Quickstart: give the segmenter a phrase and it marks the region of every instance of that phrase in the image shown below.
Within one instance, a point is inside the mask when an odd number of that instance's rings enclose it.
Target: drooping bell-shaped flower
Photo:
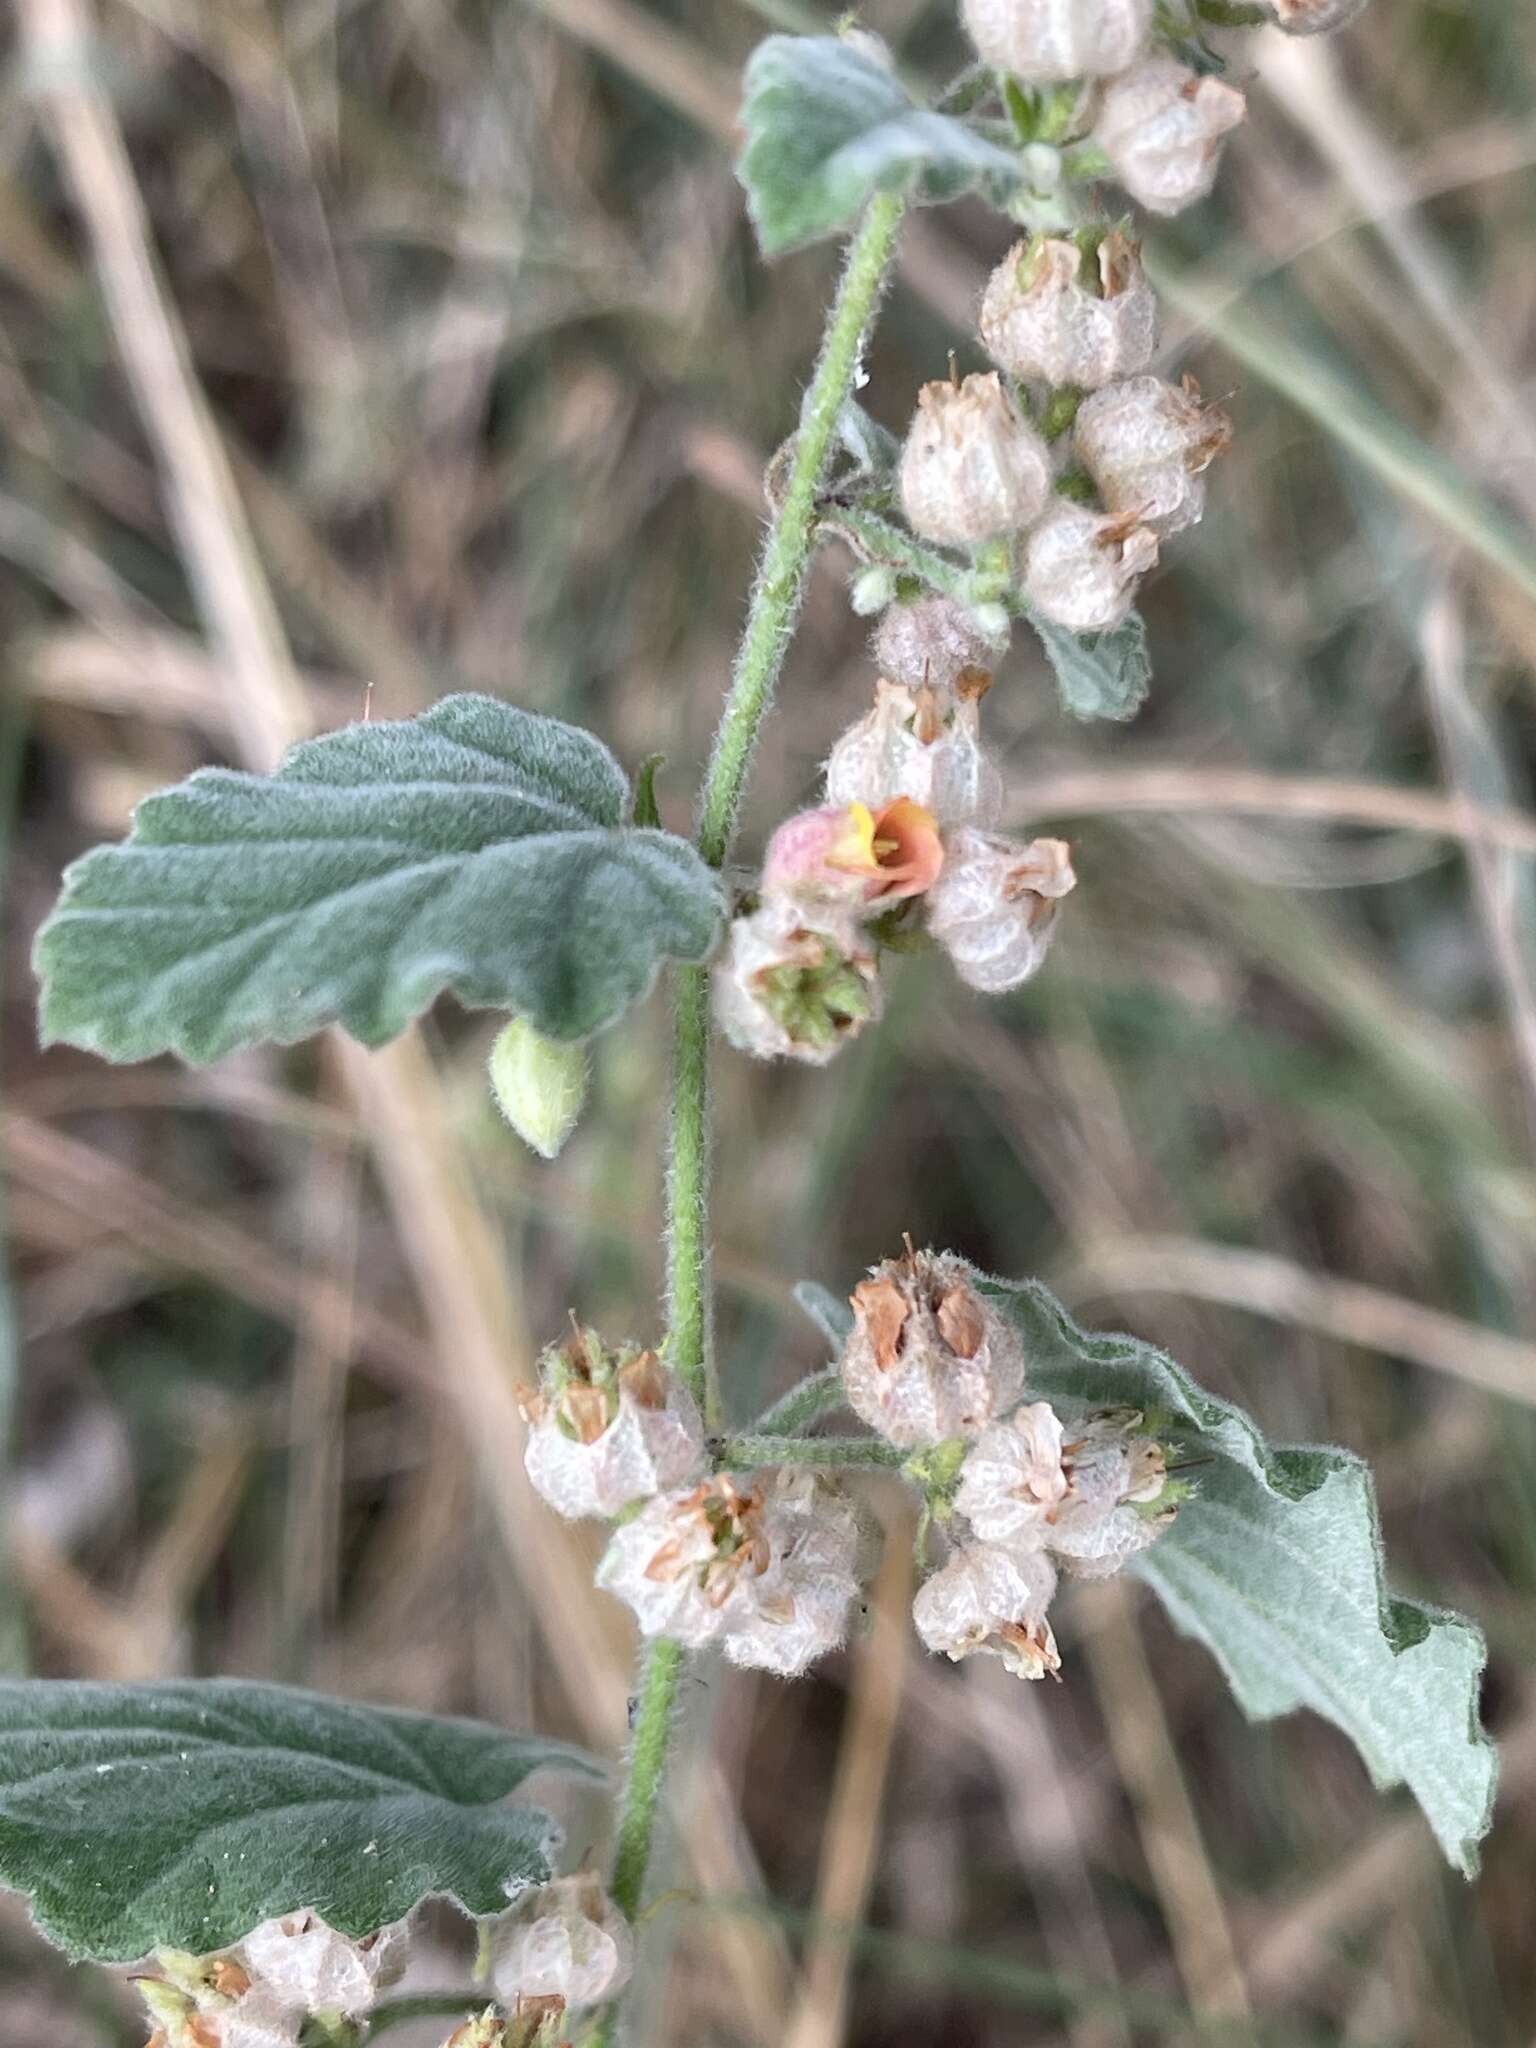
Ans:
[[[1218,77],[1199,74],[1169,56],[1153,56],[1114,78],[1105,88],[1092,138],[1109,160],[1116,178],[1134,200],[1156,214],[1173,215],[1207,194],[1214,184],[1224,138],[1246,117],[1244,94]]]
[[[924,384],[902,454],[899,477],[903,509],[914,532],[936,542],[969,547],[1028,527],[1044,507],[1052,484],[1050,451],[1036,430],[1022,419],[996,373],[967,375],[958,385],[945,379]]]
[[[1092,390],[1147,369],[1157,339],[1157,304],[1135,244],[1118,230],[1110,230],[1087,252],[1079,240],[1039,236],[1016,245],[990,275],[980,311],[980,334],[989,355],[1007,374],[1025,381]]]
[[[844,1348],[840,1368],[849,1405],[872,1428],[898,1445],[917,1447],[977,1434],[1017,1401],[1024,1375],[1024,1357],[1010,1324],[978,1291],[971,1268],[953,1255],[909,1250],[902,1257],[883,1262],[853,1291],[855,1321]]]
[[[887,798],[858,797],[794,815],[775,831],[766,854],[761,885],[765,898],[785,897],[810,906],[833,905],[864,916],[927,890],[939,873],[944,857],[936,818],[909,794],[898,792]]]
[[[1038,970],[1049,948],[1062,898],[1076,885],[1068,845],[1057,839],[1041,839],[1026,844],[966,827],[949,836],[944,873],[927,899],[927,930],[948,954],[957,974],[967,985],[987,994],[1001,994],[1019,986]]]
[[[1110,75],[1130,65],[1146,47],[1153,21],[1153,0],[963,0],[961,19],[980,56],[988,64],[1028,82],[1046,84]]]
[[[632,1502],[676,1487],[693,1477],[703,1463],[703,1428],[697,1406],[683,1383],[650,1352],[632,1344],[612,1353],[593,1330],[576,1328],[569,1339],[546,1350],[540,1359],[540,1387],[522,1402],[529,1426],[524,1463],[534,1488],[546,1502],[565,1517],[614,1517]]]
[[[1073,430],[1076,451],[1111,514],[1131,518],[1165,538],[1195,525],[1204,513],[1206,469],[1231,443],[1231,421],[1219,406],[1204,404],[1192,379],[1178,386],[1153,376],[1138,376],[1091,395],[1079,409]]]
[[[877,685],[875,707],[838,738],[826,765],[826,788],[829,804],[871,806],[878,814],[900,802],[911,802],[939,828],[993,821],[1002,807],[1003,779],[980,743],[977,701],[928,684],[912,689],[882,678]],[[937,880],[945,855],[936,843],[936,858],[911,871],[926,874],[925,889]]]
[[[1046,1614],[1056,1586],[1056,1573],[1047,1555],[979,1543],[963,1546],[918,1589],[912,1612],[918,1634],[929,1649],[957,1661],[975,1654],[997,1655],[1012,1674],[1032,1681],[1057,1672],[1061,1660]]]
[[[1059,497],[1026,540],[1023,582],[1027,598],[1048,621],[1076,633],[1108,631],[1122,624],[1132,610],[1141,576],[1158,561],[1158,534],[1129,515],[1119,518]]]

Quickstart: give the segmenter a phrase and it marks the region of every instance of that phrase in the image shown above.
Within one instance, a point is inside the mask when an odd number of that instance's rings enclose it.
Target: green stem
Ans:
[[[840,1367],[832,1366],[819,1373],[805,1377],[769,1407],[752,1426],[755,1434],[795,1436],[833,1408],[846,1404]]]
[[[771,1465],[792,1464],[826,1467],[902,1467],[908,1460],[910,1452],[883,1439],[851,1436],[805,1437],[755,1433],[723,1439],[718,1450],[721,1469],[740,1471]]]
[[[800,601],[813,545],[817,499],[824,480],[839,414],[854,386],[864,341],[886,281],[904,205],[895,194],[873,200],[849,251],[802,413],[783,500],[771,527],[700,801],[697,842],[706,860],[719,869],[727,858],[758,732],[773,694]],[[670,1148],[666,1187],[667,1288],[670,1362],[705,1404],[709,1426],[718,1426],[718,1392],[710,1353],[708,975],[702,968],[681,968],[676,975]],[[672,1723],[683,1667],[682,1647],[658,1640],[645,1658],[610,1886],[615,1903],[633,1921],[642,1903]],[[589,2038],[590,2048],[609,2048],[617,2019],[612,2007]]]
[[[817,500],[824,479],[839,415],[853,389],[867,332],[885,285],[905,204],[898,194],[882,194],[873,200],[852,243],[805,401],[784,494],[761,561],[727,703],[719,725],[701,802],[697,842],[710,865],[722,867],[730,849],[743,791],[761,723],[772,697],[802,595],[812,546]]]

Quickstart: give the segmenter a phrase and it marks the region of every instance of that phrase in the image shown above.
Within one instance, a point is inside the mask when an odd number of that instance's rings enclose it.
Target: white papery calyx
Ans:
[[[843,1350],[841,1370],[849,1405],[871,1427],[897,1445],[917,1447],[975,1435],[1017,1402],[1025,1367],[1018,1341],[1009,1323],[983,1299],[965,1262],[947,1253],[917,1252],[909,1247],[906,1253],[873,1269],[851,1296],[855,1320]]]
[[[703,1426],[696,1404],[681,1380],[649,1351],[632,1344],[611,1352],[594,1330],[573,1326],[572,1336],[541,1355],[539,1390],[522,1397],[529,1428],[524,1460],[531,1483],[546,1502],[567,1518],[615,1516],[632,1502],[675,1487],[692,1477],[703,1462]]]

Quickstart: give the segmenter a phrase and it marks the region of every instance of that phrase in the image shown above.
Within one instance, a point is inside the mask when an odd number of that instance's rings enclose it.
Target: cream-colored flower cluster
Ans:
[[[1026,1399],[1027,1361],[1012,1326],[978,1288],[970,1268],[953,1255],[909,1251],[875,1269],[853,1294],[854,1323],[840,1362],[848,1405],[879,1434],[914,1453],[914,1470],[949,1471],[945,1510],[952,1546],[948,1561],[923,1582],[914,1602],[914,1624],[927,1647],[956,1660],[978,1653],[995,1654],[1018,1676],[1035,1679],[1058,1671],[1060,1659],[1047,1614],[1061,1571],[1087,1579],[1109,1577],[1155,1540],[1175,1514],[1180,1490],[1170,1486],[1165,1452],[1135,1411],[1104,1409],[1066,1421],[1046,1402]]]
[[[1061,899],[1074,885],[1067,845],[1056,840],[1015,841],[992,830],[1003,804],[1002,780],[979,740],[979,703],[989,683],[989,646],[963,608],[940,597],[888,609],[873,638],[880,675],[873,707],[839,738],[825,767],[824,803],[781,824],[769,845],[754,903],[735,919],[714,981],[716,1022],[734,1045],[756,1056],[825,1064],[881,1011],[879,951],[883,920],[898,912],[906,933],[923,930],[945,950],[963,981],[992,994],[1019,986],[1043,961]]]

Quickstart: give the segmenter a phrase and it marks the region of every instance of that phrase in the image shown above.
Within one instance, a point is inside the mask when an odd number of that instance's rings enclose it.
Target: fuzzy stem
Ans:
[[[727,703],[719,725],[700,807],[698,845],[707,862],[719,868],[727,858],[753,751],[779,673],[802,596],[812,546],[816,507],[841,411],[853,389],[867,332],[885,285],[904,206],[901,196],[883,193],[871,202],[849,252],[802,414],[784,495],[761,561]]]
[[[907,1463],[911,1452],[877,1437],[835,1436],[816,1438],[756,1433],[723,1439],[719,1446],[719,1462],[722,1469],[740,1471],[764,1466],[793,1464],[826,1467],[882,1467],[899,1468]]]
[[[821,1416],[846,1403],[840,1367],[833,1366],[801,1380],[767,1409],[752,1426],[754,1433],[790,1436],[798,1435]]]
[[[700,799],[697,843],[707,862],[719,869],[727,857],[760,726],[772,697],[802,595],[814,538],[816,508],[841,410],[854,388],[864,342],[886,281],[904,205],[897,195],[882,195],[873,200],[851,245],[802,412],[784,496],[772,524],[752,595],[743,638]],[[710,1153],[708,1070],[709,1024],[707,969],[684,967],[675,976],[671,1141],[666,1186],[667,1293],[671,1363],[705,1404],[710,1427],[717,1427],[719,1401],[710,1349],[708,1196]],[[616,1904],[633,1921],[642,1903],[673,1716],[683,1669],[681,1646],[659,1640],[645,1661],[616,1842],[611,1891]],[[609,2048],[617,2022],[611,2007],[589,2037],[589,2048]]]

